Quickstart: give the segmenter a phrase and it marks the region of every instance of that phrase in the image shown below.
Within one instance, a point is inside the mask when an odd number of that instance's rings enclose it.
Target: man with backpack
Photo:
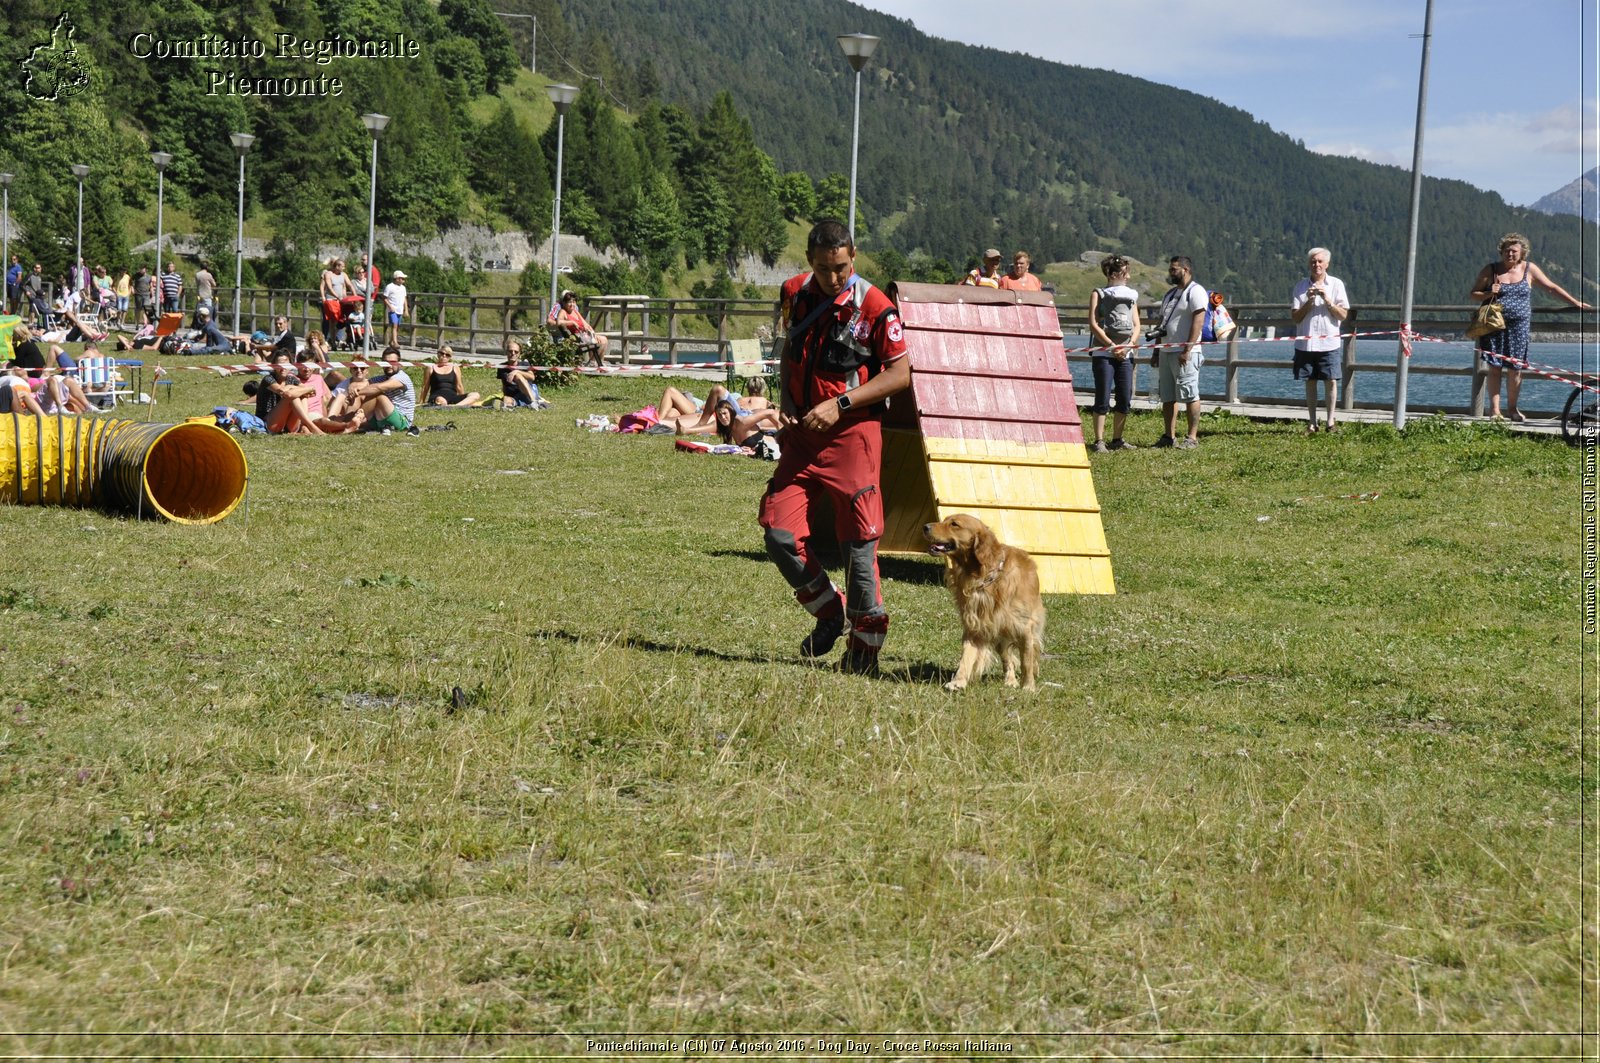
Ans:
[[[1130,261],[1122,255],[1110,254],[1101,261],[1101,268],[1108,282],[1106,287],[1093,290],[1090,299],[1090,331],[1096,345],[1091,361],[1095,390],[1092,412],[1094,436],[1090,449],[1096,453],[1135,448],[1124,440],[1123,432],[1133,389],[1133,353],[1139,338],[1138,292],[1129,285]],[[1104,424],[1114,389],[1115,395],[1113,434],[1109,446],[1104,439]]]
[[[1198,446],[1198,427],[1201,409],[1198,373],[1204,362],[1201,344],[1209,297],[1206,289],[1194,281],[1192,263],[1188,256],[1173,256],[1169,261],[1169,281],[1172,286],[1162,300],[1158,336],[1166,344],[1152,353],[1152,361],[1158,368],[1158,389],[1164,417],[1164,433],[1154,446],[1192,449]],[[1181,441],[1175,437],[1177,406],[1181,403],[1186,407],[1187,434]]]

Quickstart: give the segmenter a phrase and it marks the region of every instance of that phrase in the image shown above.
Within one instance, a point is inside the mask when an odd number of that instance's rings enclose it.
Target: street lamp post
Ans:
[[[9,246],[9,186],[14,176],[11,172],[0,173],[0,267],[5,268],[7,278],[9,278],[10,261]],[[10,313],[10,286],[8,282],[0,296],[0,310]]]
[[[561,193],[563,162],[564,128],[564,116],[578,93],[578,87],[566,84],[552,84],[547,87],[547,92],[558,114],[558,143],[551,256],[551,275],[550,306],[553,313],[557,301],[558,251],[560,228]]]
[[[1403,285],[1401,319],[1402,329],[1396,359],[1395,390],[1393,426],[1397,431],[1406,428],[1411,319],[1413,310],[1414,282],[1422,177],[1421,171],[1432,30],[1433,0],[1426,0],[1414,139],[1414,146],[1405,271]],[[1478,412],[1474,403],[1473,413]]]
[[[236,279],[234,296],[233,331],[236,336],[239,332],[242,292],[243,230],[245,186],[245,158],[255,138],[253,135],[242,133],[231,133],[230,138],[239,159],[238,200],[238,216],[236,234]]]
[[[153,152],[150,157],[158,173],[158,202],[157,235],[155,254],[156,259],[152,284],[157,294],[154,320],[159,321],[161,310],[161,279],[163,271],[164,205],[164,172],[173,159],[172,154],[164,152]]]
[[[365,312],[365,327],[363,331],[363,360],[368,360],[373,328],[373,300],[372,267],[375,263],[375,212],[378,148],[378,140],[390,120],[389,116],[376,113],[366,113],[361,118],[372,138],[371,176],[369,198],[369,225],[367,251],[368,270],[366,281]]]
[[[878,37],[860,33],[841,35],[837,37],[838,44],[855,72],[855,88],[854,115],[851,156],[848,227],[853,244],[856,212],[857,164],[858,153],[861,88],[861,71],[870,59],[880,41]]]
[[[71,284],[74,291],[81,281],[79,270],[82,264],[82,226],[83,182],[89,171],[89,166],[82,164],[73,164],[71,170],[77,179],[78,193],[77,216],[76,255],[71,274]]]

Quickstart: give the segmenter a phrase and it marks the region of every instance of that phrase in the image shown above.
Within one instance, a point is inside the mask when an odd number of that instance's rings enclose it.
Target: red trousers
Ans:
[[[846,555],[846,611],[852,624],[851,650],[876,653],[887,627],[876,560],[876,543],[883,531],[883,504],[879,484],[882,454],[881,425],[868,419],[825,435],[790,426],[782,435],[782,455],[761,503],[759,520],[766,533],[766,547],[802,605],[818,619],[838,614],[840,595],[808,548],[811,506],[822,497],[830,499],[835,513],[835,532]]]

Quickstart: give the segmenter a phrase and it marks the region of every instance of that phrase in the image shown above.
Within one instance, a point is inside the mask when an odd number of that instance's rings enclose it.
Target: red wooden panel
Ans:
[[[1051,422],[1047,423],[986,420],[955,417],[925,416],[921,419],[923,435],[929,439],[974,440],[993,440],[1028,444],[1065,443],[1084,443],[1080,423]],[[995,459],[1002,464],[1005,459]]]
[[[1013,420],[1061,420],[1075,409],[1075,393],[1068,382],[1015,380],[1008,378],[914,373],[913,382],[918,408],[924,416],[956,416]]]
[[[957,333],[908,332],[906,338],[914,370],[923,371],[944,371],[971,374],[1072,379],[1060,339],[1011,337]]]
[[[904,303],[899,307],[903,323],[909,328],[944,331],[977,332],[993,335],[1029,336],[1058,339],[1063,336],[1053,307],[994,305],[978,305],[962,303],[944,303],[926,304]]]

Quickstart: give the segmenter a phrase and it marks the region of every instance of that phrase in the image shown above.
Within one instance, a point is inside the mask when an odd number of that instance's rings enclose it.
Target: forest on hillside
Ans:
[[[1406,169],[1317,154],[1233,106],[1133,77],[930,38],[909,23],[842,0],[750,0],[732,19],[718,0],[567,0],[564,6],[579,35],[605,35],[612,55],[645,57],[662,94],[691,109],[727,90],[751,116],[757,140],[783,170],[802,170],[816,177],[848,167],[853,75],[834,42],[838,33],[861,31],[883,39],[863,78],[860,182],[871,245],[963,261],[982,247],[1027,248],[1037,262],[1075,258],[1086,249],[1120,250],[1148,263],[1178,252],[1193,256],[1199,278],[1242,299],[1278,299],[1302,271],[1304,250],[1319,243],[1334,249],[1334,268],[1362,301],[1400,301],[1411,177]],[[1580,249],[1596,245],[1594,227],[1511,206],[1499,196],[1456,181],[1424,181],[1416,294],[1421,302],[1461,302],[1474,271],[1492,257],[1500,234],[1518,228],[1531,238],[1537,259],[1570,290],[1596,293],[1594,279],[1580,276]]]
[[[1306,247],[1325,243],[1358,301],[1399,301],[1410,177],[1400,169],[1314,154],[1234,107],[1140,79],[927,38],[908,23],[837,0],[748,0],[735,17],[710,0],[242,0],[156,0],[134,7],[67,3],[81,85],[62,100],[35,100],[20,77],[0,81],[0,109],[10,117],[0,168],[16,173],[9,202],[26,235],[20,250],[57,273],[70,259],[77,189],[68,164],[90,163],[84,206],[85,257],[106,264],[128,262],[128,212],[149,212],[157,185],[149,151],[173,152],[166,201],[188,212],[213,259],[232,255],[237,160],[227,134],[255,133],[246,173],[249,216],[273,233],[267,259],[250,264],[256,280],[279,285],[311,283],[318,244],[364,242],[370,143],[359,115],[373,110],[393,116],[380,144],[378,224],[419,237],[468,221],[524,230],[536,242],[550,231],[557,129],[550,110],[509,93],[532,46],[530,19],[503,19],[497,12],[535,15],[540,74],[583,87],[565,120],[562,228],[631,256],[612,280],[636,291],[660,291],[664,273],[704,261],[720,265],[716,294],[731,294],[728,267],[747,254],[774,262],[787,244],[788,223],[846,213],[853,76],[833,37],[857,29],[884,38],[864,75],[858,233],[893,279],[949,280],[984,246],[1028,249],[1037,263],[1076,258],[1086,250],[1120,250],[1149,263],[1189,253],[1203,282],[1239,301],[1278,299],[1301,271]],[[1522,210],[1460,182],[1425,181],[1417,294],[1420,302],[1461,302],[1465,284],[1508,228],[1529,234],[1539,262],[1568,289],[1596,294],[1580,269],[1580,247],[1594,245],[1593,225]],[[129,40],[272,39],[285,31],[305,40],[415,38],[419,57],[395,62],[343,57],[316,65],[270,55],[218,63],[138,57]],[[245,78],[339,77],[343,95],[293,98],[207,94],[206,69],[221,65]],[[10,0],[11,34],[0,35],[0,65],[22,71],[63,8],[36,0]]]
[[[0,65],[24,71],[44,40],[53,69],[81,73],[71,94],[38,100],[24,77],[0,82],[0,110],[14,116],[0,151],[0,170],[15,173],[9,207],[23,234],[13,249],[59,274],[71,260],[78,196],[71,163],[89,163],[83,203],[84,256],[92,263],[127,263],[127,211],[148,211],[157,194],[152,149],[174,155],[165,179],[166,203],[193,215],[207,258],[230,258],[236,223],[237,158],[228,135],[239,130],[255,135],[246,166],[247,212],[273,230],[268,259],[249,264],[254,279],[273,284],[314,284],[316,248],[325,243],[360,245],[366,237],[370,140],[360,116],[369,111],[391,116],[380,142],[377,222],[403,233],[425,235],[469,220],[518,229],[537,243],[551,231],[556,127],[546,103],[542,129],[496,94],[515,79],[524,54],[489,0],[394,0],[252,0],[224,5],[162,0],[136,8],[69,5],[70,35],[49,33],[58,11],[37,0],[15,0],[15,24],[37,26],[38,32],[0,37]],[[787,242],[786,216],[779,199],[784,183],[728,93],[717,95],[698,114],[655,102],[633,115],[617,109],[611,87],[586,78],[565,123],[563,227],[635,257],[647,277],[679,264],[757,254],[772,261]],[[333,58],[321,64],[277,56],[272,45],[283,32],[305,41],[416,39],[416,59]],[[340,95],[276,96],[216,94],[209,74],[220,68],[241,79],[338,78]],[[267,55],[205,60],[154,56],[155,43],[267,41]],[[567,33],[554,3],[534,0],[544,50],[606,64]],[[816,191],[805,175],[792,175],[789,201],[810,214]]]

